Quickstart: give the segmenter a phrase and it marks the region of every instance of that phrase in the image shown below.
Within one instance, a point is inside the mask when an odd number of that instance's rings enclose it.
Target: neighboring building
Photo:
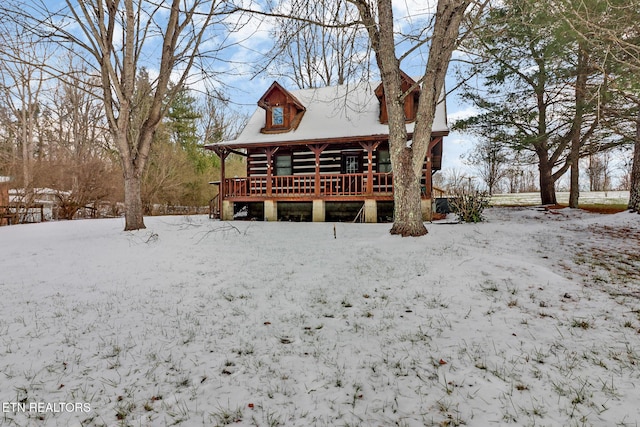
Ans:
[[[10,177],[0,176],[0,206],[5,206],[9,204],[9,191]]]
[[[10,213],[8,208],[9,204],[9,193],[10,177],[0,176],[0,226],[6,225],[10,223],[13,217]]]
[[[206,146],[220,155],[222,168],[219,197],[215,204],[223,220],[231,220],[240,213],[246,213],[249,217],[271,221],[278,220],[311,220],[315,221],[352,220],[359,214],[367,223],[390,219],[393,211],[393,181],[389,152],[387,115],[382,84],[364,84],[289,91],[275,81],[258,102],[258,107],[237,139]],[[449,132],[446,117],[446,109],[444,99],[438,106],[434,123],[429,152],[425,159],[422,179],[423,217],[427,220],[431,218],[432,194],[432,174],[441,168],[443,139]],[[225,160],[230,153],[246,156],[246,177],[225,178],[224,171]],[[412,137],[419,93],[418,87],[405,99],[408,135]],[[403,74],[403,87],[406,91],[415,83],[409,76]]]

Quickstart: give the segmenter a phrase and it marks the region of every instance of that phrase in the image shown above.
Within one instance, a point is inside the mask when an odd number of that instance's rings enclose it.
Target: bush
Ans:
[[[460,189],[455,191],[453,196],[449,202],[453,212],[455,212],[458,216],[460,221],[465,222],[471,222],[476,223],[481,222],[485,219],[482,215],[483,211],[489,204],[489,197],[487,193],[479,190],[472,190]]]

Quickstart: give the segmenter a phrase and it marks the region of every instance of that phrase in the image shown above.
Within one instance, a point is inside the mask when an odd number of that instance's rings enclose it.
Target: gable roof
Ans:
[[[258,106],[267,109],[272,107],[265,101],[269,96],[272,92],[277,91],[281,92],[289,101],[291,103],[301,110],[305,109],[304,105],[289,91],[283,88],[278,82],[274,81],[267,91],[263,95],[258,102]]]
[[[307,110],[297,129],[286,133],[270,134],[261,133],[261,129],[265,127],[265,111],[261,108],[257,108],[242,131],[235,140],[211,144],[206,147],[224,146],[231,148],[242,148],[254,145],[283,144],[299,144],[323,142],[329,142],[333,139],[356,138],[369,139],[388,138],[389,125],[380,123],[379,116],[380,111],[379,102],[374,91],[381,82],[371,82],[354,85],[344,85],[312,89],[293,90],[288,92]],[[437,108],[432,130],[434,133],[447,134],[449,130],[446,117],[446,107],[443,99]],[[413,133],[414,123],[407,123],[407,133]]]

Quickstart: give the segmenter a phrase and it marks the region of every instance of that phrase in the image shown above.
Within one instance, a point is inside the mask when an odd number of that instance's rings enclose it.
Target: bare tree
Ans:
[[[420,179],[425,158],[428,150],[436,108],[441,99],[446,74],[451,56],[458,43],[460,25],[472,0],[439,0],[426,31],[423,26],[417,34],[402,36],[405,41],[414,41],[413,45],[407,48],[404,54],[398,56],[397,31],[391,0],[348,0],[358,8],[360,19],[367,30],[381,76],[389,119],[389,140],[391,160],[394,177],[394,224],[389,232],[403,236],[418,236],[426,234],[427,230],[422,220],[420,197]],[[429,52],[423,75],[419,82],[421,89],[413,137],[409,144],[405,121],[404,102],[407,93],[403,93],[401,83],[401,62],[422,46],[429,43]]]
[[[587,158],[588,162],[586,169],[587,175],[589,179],[589,191],[606,191],[611,189],[611,176],[610,163],[611,157],[609,152],[605,152],[603,153],[595,153]]]
[[[321,87],[368,79],[370,74],[370,48],[366,33],[361,26],[350,26],[346,24],[357,20],[357,12],[347,0],[322,0],[310,2],[305,0],[297,0],[291,5],[280,5],[279,9],[287,8],[295,11],[296,15],[305,19],[293,19],[283,11],[277,18],[272,34],[275,44],[268,56],[266,65],[262,65],[261,70],[266,69],[269,74],[287,78],[300,88]],[[340,26],[337,22],[345,23]]]
[[[445,191],[449,194],[451,194],[458,189],[463,187],[465,182],[465,176],[463,171],[455,168],[451,168],[444,171],[439,176],[440,184]]]
[[[509,153],[505,146],[495,140],[484,140],[476,144],[472,151],[466,157],[467,161],[472,164],[482,180],[486,185],[490,196],[494,194],[499,184],[500,180],[506,176],[507,172],[507,166],[510,162]]]
[[[141,196],[141,180],[149,157],[154,134],[166,113],[172,99],[188,82],[197,69],[203,73],[212,68],[214,59],[213,50],[204,50],[204,46],[215,46],[216,52],[223,47],[212,34],[215,29],[223,28],[226,33],[232,24],[222,22],[234,9],[230,3],[220,0],[205,0],[158,2],[147,0],[65,0],[62,9],[53,10],[43,2],[14,8],[13,13],[26,21],[27,27],[36,29],[40,34],[72,49],[78,49],[80,55],[92,67],[92,72],[100,78],[99,87],[109,129],[123,169],[125,202],[125,230],[145,229]],[[143,66],[154,71],[154,77],[143,107],[136,103],[136,99],[141,99],[136,92],[136,77]]]
[[[33,165],[38,137],[39,121],[41,110],[42,95],[46,81],[48,77],[43,71],[42,65],[48,58],[47,45],[39,42],[32,34],[24,31],[10,21],[4,20],[0,29],[0,104],[5,107],[4,124],[8,130],[7,136],[13,145],[14,162],[20,155],[22,185],[25,190],[26,202],[33,194],[32,190],[33,180]]]
[[[94,93],[97,78],[93,77],[85,81],[77,80],[66,81],[59,79],[51,89],[46,112],[43,118],[43,132],[47,155],[39,161],[36,180],[43,186],[53,189],[58,200],[59,218],[72,219],[81,208],[95,208],[97,204],[111,196],[118,180],[114,179],[114,171],[117,167],[117,161],[110,153],[109,148],[110,136],[101,103]],[[61,57],[61,65],[77,74],[88,75],[71,54]]]
[[[226,140],[230,140],[234,139],[246,124],[249,116],[230,110],[219,93],[208,88],[204,95],[204,99],[199,108],[200,117],[198,121],[198,127],[201,141],[205,144],[209,144]]]

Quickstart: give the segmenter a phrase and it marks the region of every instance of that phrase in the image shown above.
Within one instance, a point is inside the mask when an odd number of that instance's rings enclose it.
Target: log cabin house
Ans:
[[[358,216],[367,223],[391,220],[393,213],[393,180],[389,151],[387,115],[383,88],[382,84],[362,84],[290,91],[275,81],[259,100],[257,109],[236,139],[206,146],[221,158],[221,181],[212,183],[219,186],[219,194],[213,204],[214,209],[222,220],[232,220],[240,211],[252,218],[273,221],[279,220],[326,221],[354,220]],[[444,136],[449,135],[444,98],[438,106],[431,138],[430,149],[425,159],[421,182],[423,214],[425,220],[431,220],[433,195],[432,174],[441,169]],[[225,160],[232,152],[246,157],[246,177],[225,177]],[[405,99],[405,110],[409,139],[412,135],[419,96],[418,87]],[[403,89],[408,91],[416,82],[403,73]]]

